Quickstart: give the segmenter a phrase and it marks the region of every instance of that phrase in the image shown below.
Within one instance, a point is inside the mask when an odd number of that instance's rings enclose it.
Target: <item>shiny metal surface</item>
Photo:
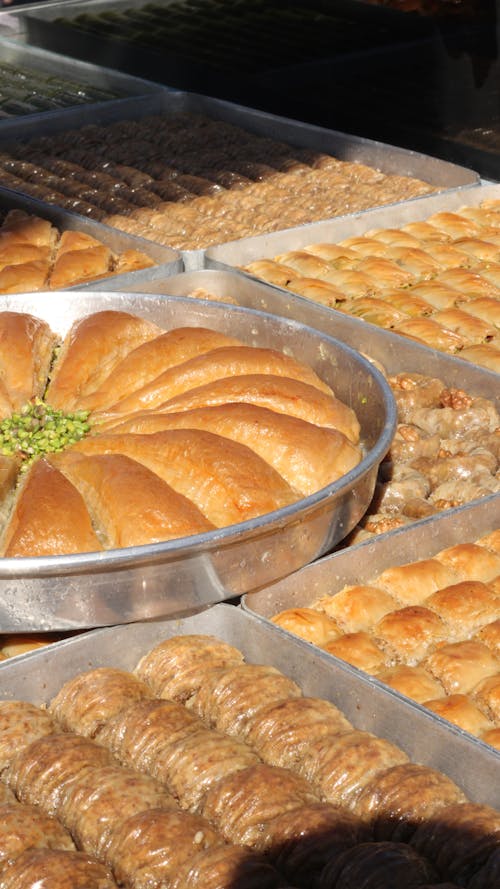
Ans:
[[[80,672],[100,666],[112,666],[132,670],[141,657],[159,641],[178,634],[201,633],[211,634],[239,648],[248,662],[272,664],[295,680],[306,694],[330,700],[342,709],[355,727],[387,738],[404,749],[412,760],[439,769],[458,783],[471,800],[499,807],[500,803],[498,784],[493,778],[500,762],[500,754],[395,693],[360,672],[239,608],[229,605],[218,605],[202,613],[180,620],[158,621],[98,630],[4,662],[0,665],[1,699],[27,699],[37,704],[46,704],[57,692],[64,682]]]
[[[168,329],[180,325],[205,325],[240,338],[250,344],[281,349],[312,366],[357,413],[366,455],[357,467],[333,484],[291,506],[241,524],[200,535],[164,543],[82,555],[0,560],[0,631],[67,629],[115,624],[196,610],[230,598],[284,576],[331,549],[359,520],[371,498],[379,464],[391,442],[397,417],[391,391],[382,376],[365,360],[348,347],[303,325],[256,311],[199,300],[142,295],[82,291],[76,293],[52,292],[50,300],[40,301],[39,294],[2,297],[3,309],[30,312],[48,321],[56,332],[64,334],[75,319],[102,309],[117,309],[134,312]]]
[[[147,269],[122,274],[112,275],[105,279],[99,281],[99,288],[103,290],[118,290],[127,291],[131,285],[139,288],[147,282],[153,282],[157,279],[163,280],[170,275],[179,273],[184,268],[180,252],[134,235],[130,235],[100,223],[37,200],[0,187],[0,216],[12,209],[19,209],[49,220],[60,230],[77,230],[92,236],[109,247],[116,254],[132,248],[144,253],[152,259],[156,265]],[[66,288],[68,290],[84,290],[96,288],[96,281],[85,283]],[[4,294],[0,294],[0,309]]]

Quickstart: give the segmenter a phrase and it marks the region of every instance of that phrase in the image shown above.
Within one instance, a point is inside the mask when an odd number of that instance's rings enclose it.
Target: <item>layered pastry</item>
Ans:
[[[199,326],[166,331],[151,322],[122,311],[103,311],[75,322],[60,347],[48,325],[29,315],[7,312],[0,315],[3,330],[1,354],[4,420],[0,422],[0,449],[6,461],[2,510],[4,520],[1,547],[5,557],[37,556],[96,551],[159,542],[208,532],[286,507],[338,479],[360,462],[359,423],[355,414],[310,367],[279,351],[248,346],[235,338]]]
[[[437,190],[431,185],[415,178],[383,173],[364,164],[341,160],[322,152],[296,148],[272,138],[253,134],[238,126],[191,112],[149,115],[137,120],[123,120],[101,126],[92,125],[17,144],[0,153],[0,184],[98,220],[114,227],[180,249],[198,249],[251,235],[272,231],[429,193]]]
[[[476,541],[459,543],[441,550],[432,557],[387,568],[367,583],[348,585],[336,593],[325,594],[306,607],[285,609],[271,618],[276,624],[376,678],[402,694],[470,733],[495,746],[499,743],[495,733],[500,727],[500,601],[498,583],[498,532],[493,530]],[[332,621],[331,638],[326,638],[324,627],[329,626]]]
[[[16,293],[65,289],[75,285],[153,266],[154,262],[145,252],[130,249],[117,253],[91,235],[75,230],[60,230],[48,221],[21,210],[10,210],[0,225],[0,293]]]
[[[369,231],[364,235],[348,238],[338,244],[313,244],[268,258],[257,258],[243,268],[248,273],[337,310],[347,313],[441,351],[455,355],[494,371],[500,371],[500,328],[499,305],[500,270],[499,207],[465,207],[456,212],[437,212],[426,221],[406,224],[400,230],[387,228]]]
[[[78,864],[71,885],[94,888],[94,874],[106,874],[120,886],[232,889],[236,883],[245,889],[299,887],[339,885],[336,877],[342,873],[343,885],[382,885],[379,880],[398,879],[417,889],[456,877],[461,886],[465,866],[468,880],[485,871],[493,874],[498,812],[468,803],[455,783],[434,769],[408,761],[407,754],[388,740],[353,728],[334,704],[303,695],[287,697],[286,675],[273,671],[282,698],[261,708],[233,737],[204,725],[181,701],[149,696],[117,706],[116,682],[102,682],[95,694],[95,671],[88,671],[90,693],[82,673],[67,681],[47,707],[68,726],[69,713],[83,715],[82,730],[98,722],[94,740],[70,731],[55,731],[37,741],[20,741],[1,785],[10,789],[12,798],[3,807],[13,828],[4,842],[0,830],[0,868],[4,848],[13,874],[22,873],[26,857],[57,852],[57,859],[72,854],[69,830],[83,858],[95,868],[80,885]],[[145,654],[136,670],[147,674],[151,687],[163,688],[177,658],[184,676],[188,678],[188,652],[204,651],[224,665],[238,650],[215,638],[198,635],[167,639]],[[461,832],[483,827],[491,810],[486,843],[467,836],[457,855],[453,853]],[[7,717],[0,726],[0,743],[6,745],[14,730]],[[8,701],[11,715],[32,706]],[[15,827],[27,811],[25,836]],[[55,827],[48,815],[55,811],[63,827]],[[242,654],[239,666],[218,668],[221,674],[241,669]],[[198,684],[202,689],[204,673],[197,659]],[[114,885],[102,879],[98,889]],[[172,685],[173,696],[183,687]],[[175,801],[165,785],[172,786]],[[37,807],[27,809],[29,799]]]

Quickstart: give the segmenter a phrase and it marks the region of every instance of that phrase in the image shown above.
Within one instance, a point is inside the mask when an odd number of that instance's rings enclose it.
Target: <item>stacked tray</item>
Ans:
[[[3,171],[0,184],[43,197],[44,191],[37,187],[37,177],[54,182],[53,160],[46,156],[53,136],[62,142],[57,150],[58,161],[71,160],[69,176],[78,178],[78,165],[83,165],[87,174],[97,167],[102,180],[119,165],[123,176],[109,195],[101,184],[97,207],[89,203],[81,211],[109,224],[181,248],[190,267],[202,266],[202,246],[227,240],[242,231],[261,231],[290,225],[292,220],[306,222],[335,213],[352,212],[352,206],[365,209],[373,205],[428,193],[436,189],[457,189],[479,183],[477,175],[471,171],[407,151],[307,125],[200,96],[165,91],[154,96],[108,103],[92,110],[88,108],[42,116],[34,123],[20,121],[9,129],[9,138],[0,142]],[[165,152],[158,156],[158,125],[162,128],[165,147],[175,137],[178,123],[182,139],[187,141],[180,160],[165,161]],[[295,193],[294,170],[303,174],[304,195],[291,208],[290,195]],[[206,119],[211,142],[202,136],[202,149],[193,142],[202,119]],[[63,183],[58,180],[47,200],[66,203]],[[17,143],[36,138],[39,142],[37,174],[29,160],[36,147]],[[115,127],[115,142],[102,147],[107,132],[97,127]],[[86,124],[92,127],[82,131],[80,147],[77,135],[61,135]],[[221,169],[220,140],[224,134],[226,156]],[[206,155],[209,173],[199,171]],[[242,214],[243,195],[248,205],[246,215]],[[341,190],[333,188],[341,172]],[[139,140],[139,152],[129,159]],[[142,190],[147,191],[153,189],[142,201]],[[144,140],[149,139],[146,159]],[[358,179],[367,179],[362,189]],[[232,143],[240,139],[240,150]],[[231,218],[231,230],[225,224]]]
[[[9,311],[28,312],[48,322],[54,332],[65,335],[74,320],[102,310],[117,310],[134,313],[167,329],[186,326],[207,327],[241,339],[252,345],[284,350],[317,371],[320,377],[333,385],[339,398],[353,407],[361,426],[361,441],[366,455],[356,467],[322,490],[271,513],[222,528],[161,543],[126,547],[87,554],[2,559],[0,566],[1,605],[0,626],[4,631],[75,629],[80,627],[101,626],[194,610],[227,599],[292,571],[327,551],[357,523],[372,495],[378,466],[392,439],[395,419],[393,399],[381,375],[351,349],[307,327],[258,312],[202,301],[117,293],[97,293],[86,290],[78,294],[58,292],[42,304],[38,296],[4,296],[2,308]]]
[[[16,211],[50,221],[61,236],[65,232],[79,232],[94,239],[88,244],[96,242],[109,248],[113,257],[109,266],[109,274],[102,279],[111,290],[126,290],[133,284],[139,290],[158,279],[163,281],[166,276],[180,272],[183,267],[182,259],[176,251],[141,238],[123,233],[94,221],[59,208],[48,205],[35,199],[22,196],[9,190],[0,188],[0,228],[10,211]],[[7,258],[2,264],[2,273],[7,264],[9,273],[0,285],[0,293],[17,293],[33,289],[23,281],[29,281],[29,277],[23,280],[23,269],[29,271],[33,264],[29,259],[26,265],[17,258],[18,265],[9,265]],[[133,250],[139,264],[144,261],[146,268],[116,274],[114,270],[119,268],[119,257]],[[64,289],[85,289],[95,287],[95,279],[91,281],[68,286]],[[50,286],[48,282],[35,289],[48,290]],[[86,276],[85,265],[82,260],[82,276]]]

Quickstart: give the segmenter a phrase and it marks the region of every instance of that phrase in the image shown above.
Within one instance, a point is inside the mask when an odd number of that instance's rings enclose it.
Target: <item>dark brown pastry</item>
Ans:
[[[333,855],[331,861],[325,866],[318,882],[318,889],[372,889],[391,889],[395,887],[403,886],[407,889],[420,889],[423,881],[428,882],[434,878],[435,873],[430,863],[419,855],[412,847],[404,843],[382,842],[362,843],[337,855]]]
[[[102,667],[94,670],[80,673],[65,683],[49,705],[49,712],[64,730],[77,732],[82,735],[92,738],[106,722],[126,707],[131,706],[134,701],[152,697],[149,688],[132,674],[124,670],[110,667]]]
[[[110,870],[104,865],[81,852],[46,849],[33,849],[23,853],[6,869],[2,876],[2,889],[32,889],[36,886],[51,887],[51,889],[104,889],[117,889],[117,885]]]
[[[162,641],[142,658],[135,669],[136,675],[150,686],[155,695],[174,700],[185,701],[195,693],[204,682],[206,671],[241,665],[243,661],[243,654],[234,647],[209,635],[186,634]]]
[[[28,702],[14,700],[14,701],[0,701],[0,773],[9,767],[14,757],[34,741],[46,735],[52,734],[56,729],[54,721],[46,711]]]
[[[68,850],[74,850],[75,846],[70,834],[56,819],[50,817],[38,808],[24,805],[13,801],[11,805],[7,803],[0,806],[0,876],[8,865],[24,852],[31,849],[40,848]]]

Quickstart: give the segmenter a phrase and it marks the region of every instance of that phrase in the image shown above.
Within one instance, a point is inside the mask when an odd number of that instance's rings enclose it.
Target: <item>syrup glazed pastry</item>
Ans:
[[[137,250],[130,249],[117,254],[97,239],[83,232],[68,230],[61,232],[48,221],[20,210],[10,210],[0,227],[0,293],[16,293],[64,289],[81,283],[153,266],[155,262],[147,255]]]
[[[454,355],[500,373],[500,268],[500,243],[499,234],[500,207],[464,207],[459,213],[437,212],[426,221],[407,224],[401,229],[380,229],[346,239],[338,244],[312,244],[270,258],[258,258],[243,268],[246,272],[326,306],[342,311],[441,351]]]
[[[121,311],[102,311],[75,322],[60,347],[48,325],[29,315],[0,313],[0,451],[4,454],[2,527],[0,551],[6,558],[84,553],[161,542],[205,533],[282,509],[327,486],[355,467],[360,462],[359,423],[352,409],[340,401],[312,368],[276,350],[248,346],[234,338],[200,326],[166,331],[147,320]]]

